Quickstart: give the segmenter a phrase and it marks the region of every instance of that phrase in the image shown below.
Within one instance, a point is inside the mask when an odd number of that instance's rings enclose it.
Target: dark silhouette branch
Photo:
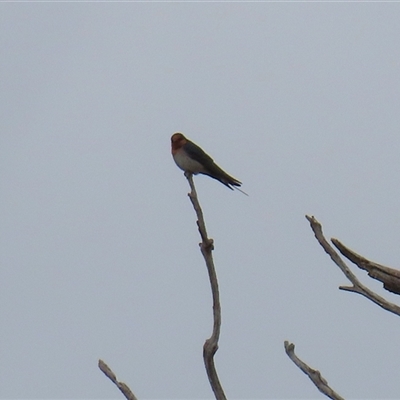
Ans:
[[[213,302],[213,329],[211,337],[205,341],[203,348],[203,357],[208,378],[212,389],[217,400],[226,400],[226,398],[215,367],[214,360],[214,356],[218,348],[218,343],[220,334],[221,320],[221,309],[219,297],[219,291],[217,277],[212,255],[212,250],[214,249],[213,240],[208,238],[202,210],[199,203],[196,190],[194,184],[192,174],[184,173],[190,185],[191,191],[188,195],[196,213],[197,217],[197,225],[202,241],[200,244],[200,250],[205,260],[209,276],[211,286]]]
[[[334,400],[345,400],[338,394],[329,386],[327,381],[322,377],[320,372],[310,367],[297,357],[294,351],[295,345],[286,341],[284,343],[286,353],[296,366],[306,374],[311,380],[320,392],[330,398]]]
[[[323,234],[321,225],[314,217],[306,216],[307,220],[308,220],[317,240],[336,265],[338,266],[347,278],[354,286],[340,286],[339,289],[359,294],[367,298],[382,308],[395,314],[400,316],[400,307],[395,304],[389,302],[362,284],[345,263],[340,256],[328,242]],[[336,239],[331,239],[335,246],[345,251],[348,250]],[[354,259],[355,253],[350,251],[347,254]],[[382,269],[378,270],[382,272]],[[376,266],[380,264],[375,264]]]
[[[108,366],[105,362],[100,359],[98,363],[98,365],[101,371],[116,385],[127,400],[137,400],[137,399],[130,389],[125,383],[121,382],[118,381],[115,374],[114,373]]]

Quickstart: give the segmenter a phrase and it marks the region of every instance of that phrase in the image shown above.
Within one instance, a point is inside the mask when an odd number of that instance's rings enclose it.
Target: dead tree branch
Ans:
[[[190,185],[191,191],[188,195],[196,213],[197,217],[197,225],[202,241],[200,244],[200,250],[205,260],[209,276],[211,286],[213,302],[213,329],[211,337],[205,341],[203,348],[203,357],[208,378],[212,389],[217,400],[227,400],[218,377],[214,362],[214,356],[218,348],[218,343],[220,334],[221,320],[221,309],[219,295],[218,281],[212,255],[212,250],[214,249],[213,240],[208,238],[202,210],[199,203],[196,190],[194,184],[192,174],[184,173]]]
[[[306,216],[317,240],[325,251],[331,258],[336,265],[340,268],[343,273],[354,286],[340,286],[339,289],[359,294],[367,298],[382,308],[395,314],[400,316],[400,307],[395,304],[389,302],[362,284],[345,263],[340,256],[328,242],[323,234],[321,225],[314,217]],[[331,239],[334,244],[340,250],[341,243],[336,239]],[[352,256],[348,253],[352,258],[357,253],[352,252]],[[342,250],[347,249],[343,245]]]
[[[203,213],[199,203],[196,190],[194,184],[192,174],[184,173],[190,185],[191,191],[188,195],[196,213],[197,217],[197,225],[202,241],[199,245],[202,254],[205,260],[209,276],[211,286],[213,302],[213,329],[211,337],[205,341],[203,348],[203,357],[208,378],[212,389],[217,400],[226,400],[226,398],[215,367],[214,356],[218,348],[218,343],[220,334],[221,320],[221,309],[219,295],[218,281],[212,255],[212,250],[214,249],[213,240],[208,238]],[[120,390],[127,400],[138,400],[126,384],[118,381],[115,374],[104,361],[99,360],[98,365],[100,369]]]
[[[137,399],[130,389],[125,383],[121,382],[118,381],[115,374],[114,373],[108,366],[105,362],[100,359],[98,363],[98,366],[101,371],[116,385],[127,400],[137,400]]]
[[[284,343],[286,353],[296,366],[306,374],[311,380],[320,392],[330,398],[334,400],[345,400],[338,394],[329,386],[327,381],[322,377],[320,372],[308,366],[308,365],[298,358],[294,351],[295,345],[286,341]]]
[[[379,281],[383,283],[384,288],[389,291],[396,294],[400,294],[400,271],[396,269],[390,268],[377,263],[373,262],[358,254],[344,245],[339,240],[335,239],[330,239],[335,246],[341,253],[341,254],[347,258],[361,269],[367,271],[370,277]]]

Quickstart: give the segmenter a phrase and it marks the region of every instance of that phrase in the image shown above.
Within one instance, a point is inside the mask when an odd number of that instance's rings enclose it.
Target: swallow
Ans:
[[[178,167],[187,173],[190,173],[195,175],[199,174],[203,174],[217,180],[232,190],[236,189],[247,195],[247,194],[238,188],[243,183],[228,174],[217,165],[212,158],[197,145],[188,139],[181,133],[176,132],[171,136],[171,152],[174,160]]]

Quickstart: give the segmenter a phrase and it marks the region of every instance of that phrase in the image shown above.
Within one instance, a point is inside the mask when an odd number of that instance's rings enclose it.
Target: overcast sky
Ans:
[[[170,135],[179,130],[207,151],[224,170],[241,180],[249,198],[202,175],[194,178],[210,235],[215,241],[215,261],[221,291],[222,328],[216,364],[228,398],[258,399],[323,398],[309,380],[285,356],[283,340],[295,342],[298,356],[322,373],[334,389],[346,398],[399,398],[400,388],[400,320],[362,297],[337,289],[348,282],[315,241],[304,214],[315,215],[322,223],[327,237],[337,237],[360,254],[384,264],[400,268],[400,165],[400,3],[122,3],[1,3],[0,8],[0,287],[0,398],[121,399],[118,389],[96,368],[101,357],[140,399],[197,399],[212,398],[202,359],[202,346],[212,329],[211,296],[206,268],[199,250],[195,214],[187,197],[188,183],[170,155]],[[379,284],[357,273],[379,293],[384,293]],[[389,300],[400,302],[398,296],[388,295]]]

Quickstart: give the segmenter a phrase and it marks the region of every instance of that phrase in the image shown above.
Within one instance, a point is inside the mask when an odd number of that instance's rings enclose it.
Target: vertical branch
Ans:
[[[199,203],[196,190],[194,184],[192,174],[185,173],[192,191],[188,194],[197,216],[197,225],[202,241],[200,244],[200,250],[205,260],[209,276],[211,286],[213,302],[213,331],[211,337],[205,341],[203,348],[203,357],[208,378],[212,389],[217,400],[227,400],[218,377],[214,362],[214,356],[218,348],[218,342],[220,334],[221,320],[221,310],[217,277],[212,255],[212,250],[214,249],[213,240],[208,238],[202,210]]]

